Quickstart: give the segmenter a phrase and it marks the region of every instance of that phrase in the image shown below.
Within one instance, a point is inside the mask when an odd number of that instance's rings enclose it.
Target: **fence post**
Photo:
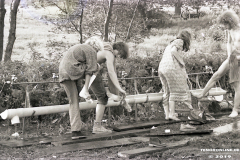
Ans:
[[[30,100],[29,89],[29,85],[27,84],[25,88],[25,95],[26,93],[25,100],[25,108],[29,108],[30,106]],[[24,137],[25,131],[25,117],[23,117],[22,130],[23,137]]]
[[[111,121],[111,110],[109,106],[108,108],[108,125],[110,125]]]
[[[134,91],[135,95],[140,93],[138,91],[137,88],[137,82],[135,78],[134,81]],[[134,104],[135,120],[136,122],[137,120],[137,104]]]

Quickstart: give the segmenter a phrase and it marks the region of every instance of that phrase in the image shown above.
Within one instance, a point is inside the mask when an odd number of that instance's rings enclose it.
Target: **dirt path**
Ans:
[[[215,159],[218,156],[224,156],[228,159],[236,159],[240,155],[240,151],[234,151],[239,148],[240,136],[238,128],[238,122],[234,127],[235,131],[230,132],[219,135],[184,135],[163,137],[159,137],[162,143],[166,143],[179,141],[188,138],[190,141],[186,147],[175,149],[170,149],[162,153],[158,152],[152,154],[148,154],[140,155],[133,159],[188,159],[211,159],[212,155]],[[82,150],[77,151],[58,154],[44,155],[42,151],[47,148],[52,149],[50,148],[54,147],[49,144],[45,145],[37,144],[33,146],[24,147],[16,148],[11,148],[0,145],[1,154],[3,159],[13,158],[28,159],[69,159],[124,159],[117,157],[118,151],[124,151],[148,146],[148,142],[145,142],[137,144],[131,145],[118,147],[114,147],[102,149]],[[211,129],[216,128],[223,125],[239,121],[240,117],[232,119],[226,118],[202,125],[194,125],[199,129]],[[8,126],[4,120],[0,124],[0,136],[2,140],[13,139],[6,132],[14,132],[14,126]],[[58,136],[59,127],[56,126],[52,128],[46,127],[41,129],[50,135]],[[26,135],[29,137],[37,137],[36,130],[37,129],[36,124],[31,125],[33,126],[29,126]],[[179,130],[180,124],[171,124],[171,125],[158,126],[159,130],[169,129],[174,130]],[[218,152],[204,151],[204,149],[231,149],[232,151],[226,152],[227,151]]]

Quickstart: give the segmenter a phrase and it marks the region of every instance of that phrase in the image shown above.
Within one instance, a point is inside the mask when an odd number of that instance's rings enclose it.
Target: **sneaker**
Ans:
[[[108,129],[106,129],[106,128],[102,126],[98,127],[99,126],[93,126],[93,131],[92,132],[93,134],[106,133],[112,133],[112,130]]]
[[[85,136],[80,132],[82,131],[72,131],[72,140],[77,139],[82,139],[87,137]]]
[[[195,131],[196,129],[197,128],[188,124],[187,125],[181,124],[180,129],[180,131]]]

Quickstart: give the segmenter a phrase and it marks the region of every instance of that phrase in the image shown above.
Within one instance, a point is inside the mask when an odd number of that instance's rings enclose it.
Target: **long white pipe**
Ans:
[[[69,104],[65,104],[67,105],[57,105],[40,107],[24,108],[10,109],[6,110],[0,114],[3,120],[4,119],[12,119],[17,117],[17,118],[34,116],[38,115],[42,115],[58,113],[67,112],[69,109]],[[159,93],[150,93],[144,94],[132,95],[126,96],[126,102],[130,104],[151,102],[162,101],[163,93],[161,92]],[[83,102],[79,103],[79,109],[82,110],[91,109],[96,108],[97,102],[98,101],[93,101],[93,103]],[[210,97],[211,96],[216,96],[226,94],[226,91],[220,88],[212,88],[209,92]],[[105,106],[109,107],[113,106],[117,106],[121,103],[119,102],[114,102],[113,100],[109,100],[107,105]],[[192,92],[201,92],[202,90],[203,89],[200,89],[196,90],[192,90]]]
[[[0,114],[3,120],[4,119],[11,119],[16,116],[20,117],[18,118],[33,116],[50,114],[66,112],[69,110],[69,104],[65,104],[67,105],[58,105],[48,106],[38,107],[24,108],[10,109],[6,110]],[[150,93],[148,94],[144,94],[132,95],[126,96],[126,102],[130,104],[133,103],[143,103],[151,101],[152,102],[157,101],[161,101],[163,93]],[[79,103],[79,109],[82,110],[91,109],[96,108],[97,102],[98,101],[93,101],[93,103],[83,102]],[[105,106],[109,107],[112,106],[116,106],[120,105],[120,102],[114,102],[113,100],[109,100],[107,105]]]

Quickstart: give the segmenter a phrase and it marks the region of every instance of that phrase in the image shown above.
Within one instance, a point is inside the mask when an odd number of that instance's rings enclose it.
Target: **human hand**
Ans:
[[[116,95],[114,94],[111,93],[107,94],[109,98],[110,99],[116,102],[119,102],[121,100],[121,96]]]
[[[195,97],[199,99],[203,97],[202,93],[198,93],[194,92],[191,91],[191,94]]]
[[[124,95],[126,95],[126,91],[121,88],[118,90]]]
[[[237,55],[231,54],[229,58],[229,60],[232,64],[236,58],[236,56]]]

